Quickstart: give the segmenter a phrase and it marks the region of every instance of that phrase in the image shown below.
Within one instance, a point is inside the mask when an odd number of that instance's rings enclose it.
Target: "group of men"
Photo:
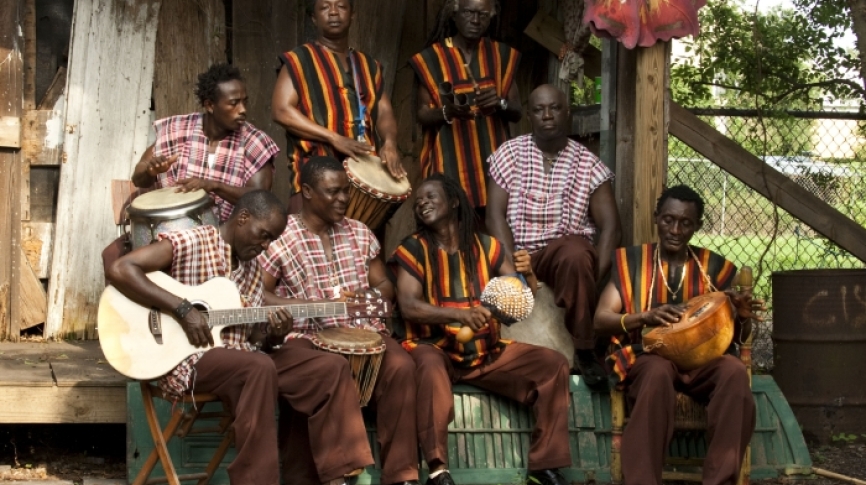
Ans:
[[[272,139],[246,121],[246,90],[238,69],[218,64],[200,76],[196,92],[204,111],[156,121],[156,141],[137,163],[132,178],[138,187],[177,187],[178,192],[203,189],[212,195],[221,224],[159,235],[159,241],[136,250],[107,265],[108,280],[135,301],[173,314],[199,351],[159,381],[167,396],[195,391],[215,393],[233,410],[237,456],[228,469],[232,483],[346,484],[373,462],[349,363],[341,356],[316,350],[311,338],[326,328],[359,327],[381,334],[386,348],[372,396],[380,447],[381,483],[418,483],[418,444],[429,469],[427,484],[449,485],[447,428],[454,415],[451,385],[464,381],[533,407],[536,422],[528,455],[528,484],[565,485],[561,469],[571,465],[567,424],[569,370],[565,357],[552,350],[500,338],[500,323],[480,301],[481,292],[493,277],[521,273],[534,293],[539,281],[550,287],[575,345],[574,368],[591,387],[606,387],[609,377],[603,357],[619,364],[610,376],[626,389],[632,414],[623,439],[623,470],[626,484],[661,483],[662,461],[672,434],[675,393],[682,390],[709,404],[710,445],[704,471],[706,484],[734,483],[754,425],[754,406],[744,365],[729,355],[685,374],[663,358],[640,352],[640,328],[678,322],[685,299],[715,289],[728,291],[743,320],[760,304],[730,287],[735,267],[719,255],[687,244],[702,222],[703,201],[688,187],[666,189],[654,210],[660,243],[620,249],[620,224],[612,187],[613,174],[586,148],[567,137],[570,118],[567,96],[554,86],[542,85],[530,94],[526,111],[533,133],[512,138],[508,126],[523,114],[515,78],[519,53],[485,35],[500,9],[496,0],[446,0],[426,47],[409,61],[418,78],[417,119],[425,134],[420,159],[424,182],[415,189],[414,213],[417,229],[387,258],[375,234],[362,223],[345,217],[351,185],[339,159],[376,153],[392,178],[406,177],[396,145],[397,125],[377,60],[349,47],[348,34],[354,13],[352,0],[314,0],[308,5],[318,38],[283,54],[272,101],[273,118],[286,129],[293,191],[288,209],[270,192],[277,148]],[[245,306],[274,306],[266,323],[225,328],[215,349],[204,315],[187,301],[153,284],[145,274],[164,269],[183,284],[196,285],[220,275],[236,282]],[[397,302],[403,319],[390,330],[381,319],[348,317],[293,318],[281,305],[329,302],[371,296]],[[464,325],[475,332],[470,342],[458,341],[456,333]],[[280,403],[279,428],[273,421],[276,403]]]

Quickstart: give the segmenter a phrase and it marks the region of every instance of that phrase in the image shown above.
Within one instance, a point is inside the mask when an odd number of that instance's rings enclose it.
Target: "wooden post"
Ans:
[[[634,187],[634,201],[630,211],[626,210],[623,218],[631,218],[633,230],[633,244],[639,244],[650,242],[655,239],[655,225],[651,216],[656,201],[662,190],[666,178],[667,158],[668,119],[667,114],[669,66],[669,43],[659,41],[653,47],[637,49],[634,143]]]
[[[619,209],[622,229],[622,243],[627,246],[638,243],[634,236],[634,213],[636,209],[634,185],[635,185],[635,117],[636,51],[627,49],[617,42],[616,84],[615,139],[615,171],[616,175],[615,184],[615,194]]]

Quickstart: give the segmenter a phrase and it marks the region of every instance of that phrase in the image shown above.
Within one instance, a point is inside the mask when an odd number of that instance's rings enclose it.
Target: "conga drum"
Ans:
[[[377,229],[384,221],[386,215],[393,204],[401,203],[407,199],[411,192],[411,188],[408,178],[394,179],[384,166],[380,158],[373,155],[361,157],[344,159],[343,165],[351,182],[349,205],[345,217],[361,221],[372,230]]]
[[[698,368],[723,355],[731,344],[734,332],[733,310],[729,297],[722,292],[712,292],[689,299],[685,304],[686,309],[679,322],[666,327],[661,326],[645,329],[643,335],[643,345],[646,352],[656,354],[671,360],[682,372]]]
[[[127,208],[127,212],[130,222],[130,239],[133,249],[155,242],[159,233],[188,229],[206,224],[218,226],[219,222],[212,208],[214,203],[211,197],[203,190],[197,190],[185,193],[177,192],[175,187],[169,187],[148,192],[134,199]]]
[[[356,328],[328,328],[321,331],[312,338],[313,344],[319,349],[344,356],[349,362],[352,373],[360,398],[360,406],[366,406],[371,398],[386,346],[381,336],[373,331]]]

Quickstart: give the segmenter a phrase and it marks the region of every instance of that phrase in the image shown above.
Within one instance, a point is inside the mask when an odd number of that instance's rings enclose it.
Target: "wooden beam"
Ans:
[[[30,328],[45,322],[47,313],[47,296],[43,286],[21,249],[21,278],[18,282],[21,288],[21,320],[19,324],[20,330]]]
[[[670,132],[693,149],[783,209],[787,211],[862,261],[866,261],[866,228],[858,224],[780,172],[774,169],[738,144],[726,137],[711,126],[672,101],[670,108],[671,117]]]
[[[635,153],[634,137],[635,133],[635,106],[636,62],[637,56],[635,51],[627,49],[617,42],[616,46],[617,52],[616,80],[615,133],[615,194],[619,209],[622,229],[622,243],[627,246],[637,244],[634,235],[634,227],[632,213],[636,210],[634,185],[636,176],[634,163]]]
[[[17,116],[2,116],[0,119],[0,147],[5,148],[21,148],[21,119]]]
[[[632,210],[623,214],[623,218],[631,218],[633,230],[633,243],[640,244],[650,242],[655,239],[655,225],[651,216],[651,210],[662,190],[666,176],[667,134],[666,105],[667,99],[666,80],[669,76],[669,43],[659,42],[650,48],[637,48],[634,144],[634,198]]]
[[[68,72],[64,151],[65,159],[61,169],[49,292],[48,320],[45,333],[47,337],[89,339],[96,338],[97,303],[104,286],[101,250],[117,236],[110,205],[110,180],[129,177],[136,162],[145,149],[150,125],[150,113],[156,32],[160,5],[160,0],[137,0],[133,2],[120,2],[113,0],[76,0]]]

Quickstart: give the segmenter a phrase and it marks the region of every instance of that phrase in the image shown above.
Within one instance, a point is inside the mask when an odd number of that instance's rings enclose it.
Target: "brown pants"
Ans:
[[[386,349],[377,378],[370,405],[376,410],[377,429],[382,471],[380,483],[387,484],[418,479],[417,435],[415,431],[415,367],[411,357],[393,338],[385,337]],[[318,436],[310,413],[298,407],[289,399],[290,407],[281,405],[280,442],[283,449],[283,477],[286,484],[305,484],[316,483],[334,478],[323,474],[314,442]],[[348,371],[347,360],[341,356],[317,350],[308,339],[295,339],[289,343],[292,354],[303,351],[338,359],[343,362]],[[328,452],[340,455],[358,451],[358,445],[352,450],[336,451],[345,439],[342,425],[333,421],[330,425],[341,435],[329,442],[318,437]],[[349,379],[341,384],[351,388],[352,402],[344,404],[348,409],[345,413],[361,416],[358,395],[350,374]],[[365,449],[370,453],[363,421],[359,424]],[[326,373],[310,380],[318,386],[325,387],[322,376],[331,375]],[[368,462],[346,469],[342,473],[373,463],[372,458]],[[317,478],[317,471],[310,465],[313,461],[319,469]],[[287,416],[285,422],[282,417],[284,412]]]
[[[696,370],[683,374],[678,372],[673,363],[656,355],[643,354],[637,358],[627,377],[627,396],[632,412],[624,432],[622,446],[622,462],[624,481],[627,485],[662,484],[662,470],[664,458],[673,434],[676,392],[684,392],[699,402],[708,402],[708,437],[709,445],[703,467],[703,485],[735,484],[738,479],[741,463],[755,426],[755,405],[744,364],[736,357],[725,355]]]
[[[571,466],[568,432],[568,363],[562,355],[549,349],[522,343],[512,343],[490,362],[468,369],[455,368],[444,352],[435,346],[423,344],[412,350],[410,354],[415,361],[418,393],[418,437],[426,460],[430,468],[447,464],[448,455],[447,444],[448,425],[454,418],[452,383],[464,382],[531,406],[536,422],[528,455],[529,470],[538,470]]]
[[[277,485],[279,481],[279,468],[277,448],[277,435],[274,423],[275,404],[277,395],[277,372],[272,360],[265,354],[221,348],[215,348],[206,352],[195,366],[194,392],[212,393],[218,396],[228,406],[234,417],[233,425],[237,455],[227,469],[232,484],[248,484]]]
[[[565,324],[572,337],[576,350],[594,349],[595,345],[593,334],[593,313],[597,303],[596,274],[598,262],[595,249],[590,242],[581,236],[569,235],[552,241],[544,248],[532,254],[531,265],[539,280],[551,287],[556,305],[565,309]]]

